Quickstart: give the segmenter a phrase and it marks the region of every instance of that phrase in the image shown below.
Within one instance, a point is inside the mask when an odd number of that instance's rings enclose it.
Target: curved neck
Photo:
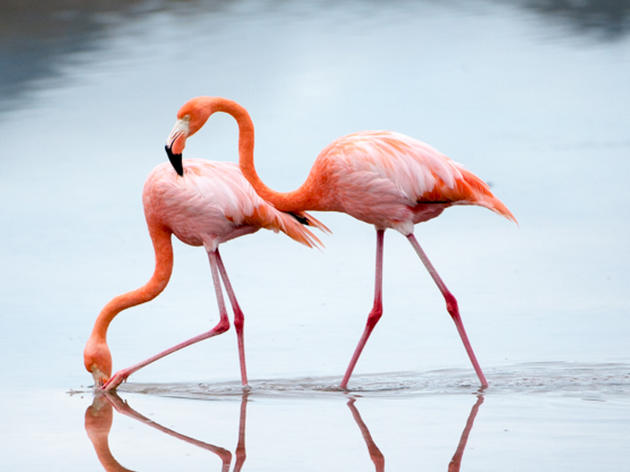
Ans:
[[[171,233],[165,229],[154,226],[149,222],[149,231],[153,243],[155,254],[155,267],[154,272],[150,280],[143,286],[130,292],[115,297],[102,309],[97,318],[91,336],[92,338],[105,341],[108,327],[115,316],[124,309],[150,301],[163,291],[169,281],[173,266],[173,255],[171,239]]]
[[[275,191],[264,184],[257,173],[254,164],[254,125],[248,112],[236,102],[225,99],[219,99],[214,104],[214,110],[230,114],[237,122],[239,129],[239,165],[242,173],[254,188],[260,197],[272,204],[279,210],[288,212],[315,209],[310,185],[308,179],[299,189],[284,193]]]

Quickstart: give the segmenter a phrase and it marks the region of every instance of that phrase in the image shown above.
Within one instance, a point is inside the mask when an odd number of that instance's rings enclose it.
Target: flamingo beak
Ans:
[[[183,176],[182,152],[185,146],[186,139],[189,133],[189,119],[178,119],[176,122],[167,139],[165,148],[168,158],[178,175]]]
[[[172,152],[172,148],[168,144],[164,147],[170,162],[175,170],[179,176],[183,176],[183,169],[182,154],[180,153],[176,154]]]

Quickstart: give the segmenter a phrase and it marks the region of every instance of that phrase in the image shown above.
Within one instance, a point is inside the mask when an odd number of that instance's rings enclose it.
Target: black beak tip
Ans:
[[[179,176],[183,176],[183,170],[182,155],[181,153],[177,154],[173,153],[170,146],[165,145],[165,150],[169,159],[169,160],[176,172]]]

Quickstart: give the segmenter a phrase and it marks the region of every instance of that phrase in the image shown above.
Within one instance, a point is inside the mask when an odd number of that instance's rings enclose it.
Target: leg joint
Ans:
[[[444,297],[446,302],[446,306],[447,310],[452,317],[458,317],[459,313],[458,304],[456,298],[449,292],[445,292]]]
[[[223,317],[215,327],[213,330],[217,334],[221,334],[229,330],[230,325],[228,320],[227,317]]]
[[[244,318],[243,313],[239,310],[235,310],[234,315],[234,326],[237,331],[239,333],[243,331],[244,323]]]
[[[369,315],[368,314],[367,325],[370,327],[374,327],[380,319],[382,316],[383,311],[382,306],[382,304],[378,303],[380,304],[375,304],[375,305],[372,309]]]

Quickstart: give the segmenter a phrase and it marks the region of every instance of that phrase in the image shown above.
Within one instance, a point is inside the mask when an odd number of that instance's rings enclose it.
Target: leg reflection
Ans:
[[[468,417],[465,427],[461,435],[459,443],[455,452],[448,466],[448,472],[457,472],[460,470],[461,462],[465,447],[471,430],[476,416],[480,407],[484,400],[483,395],[479,394],[476,402],[473,406]]]
[[[359,428],[368,448],[368,452],[373,463],[374,463],[376,472],[383,472],[385,460],[383,455],[375,443],[366,425],[363,421],[358,410],[354,404],[357,400],[351,397],[347,404],[351,411],[353,417]]]
[[[384,472],[384,467],[385,459],[382,453],[376,445],[371,435],[367,426],[362,419],[358,410],[355,405],[356,398],[352,397],[347,404],[351,411],[353,417],[360,430],[368,449],[370,457],[375,466],[375,472]],[[479,409],[484,400],[483,395],[479,394],[475,403],[470,412],[456,450],[448,466],[448,472],[457,472],[460,470],[463,454],[475,419]]]
[[[89,438],[92,443],[99,460],[107,472],[130,471],[117,462],[109,448],[108,438],[112,423],[113,415],[112,409],[178,439],[210,451],[217,455],[222,462],[221,472],[229,472],[232,456],[231,452],[224,448],[184,435],[166,427],[144,416],[132,408],[114,392],[104,392],[96,395],[91,406],[85,412],[85,428]],[[245,418],[247,398],[247,393],[244,393],[241,400],[238,443],[236,448],[234,472],[240,471],[246,458],[245,447]]]
[[[239,436],[235,454],[236,458],[234,467],[233,472],[240,472],[246,458],[245,437],[246,411],[248,392],[244,392],[242,395],[242,399],[240,407],[239,432]]]

